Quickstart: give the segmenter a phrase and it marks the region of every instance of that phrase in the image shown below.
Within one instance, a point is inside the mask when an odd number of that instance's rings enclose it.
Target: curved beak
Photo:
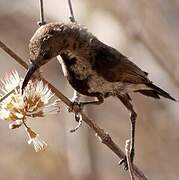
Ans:
[[[22,84],[21,91],[22,89],[22,95],[23,93],[23,92],[28,83],[35,71],[39,68],[36,64],[32,63],[33,64],[30,64],[27,72],[25,76],[24,80]]]

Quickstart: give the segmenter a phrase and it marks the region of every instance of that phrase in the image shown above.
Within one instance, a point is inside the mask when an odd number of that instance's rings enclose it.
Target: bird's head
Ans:
[[[68,25],[61,23],[49,23],[49,24],[42,26],[37,30],[33,36],[30,41],[29,47],[30,53],[30,61],[31,63],[25,76],[22,86],[22,94],[24,89],[27,86],[28,82],[36,70],[40,68],[43,65],[47,63],[54,57],[55,57],[60,54],[60,52],[69,46],[67,39],[69,39],[69,36],[71,32],[71,28],[70,25]]]

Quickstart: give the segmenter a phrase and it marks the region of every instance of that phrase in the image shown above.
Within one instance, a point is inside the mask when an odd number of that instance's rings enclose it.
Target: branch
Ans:
[[[72,5],[71,0],[68,0],[69,14],[70,14],[69,18],[71,22],[76,22],[73,11],[73,9]]]
[[[131,180],[135,180],[134,176],[133,167],[130,157],[131,153],[131,141],[130,140],[126,140],[125,150],[126,154],[127,162],[130,176]]]
[[[0,45],[1,49],[2,49],[9,55],[14,59],[25,68],[28,69],[28,64],[25,62],[15,53],[9,48],[0,40]]]
[[[83,111],[77,112],[74,111],[73,113],[80,113],[82,117],[82,119],[88,126],[94,130],[97,135],[101,140],[102,143],[104,144],[116,154],[120,159],[124,159],[125,157],[125,153],[123,153],[123,152],[112,139],[108,133],[107,133],[96,124],[94,120],[90,119]],[[73,103],[57,89],[51,84],[48,81],[43,78],[42,79],[43,82],[48,84],[49,87],[56,96],[62,101],[71,109],[73,109]],[[16,54],[3,43],[0,40],[0,47],[8,54],[12,57],[21,65],[26,69],[28,68],[28,66],[26,62],[25,62]],[[135,165],[133,165],[134,174],[141,180],[148,180],[148,179],[140,169]]]

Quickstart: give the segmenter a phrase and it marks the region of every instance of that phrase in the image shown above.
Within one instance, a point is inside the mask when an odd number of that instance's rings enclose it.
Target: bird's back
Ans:
[[[94,38],[91,42],[88,42],[88,47],[85,46],[86,50],[80,49],[81,50],[76,49],[71,52],[67,51],[61,54],[63,60],[68,74],[68,79],[70,83],[74,89],[81,93],[89,96],[93,96],[98,93],[102,94],[105,96],[113,95],[121,93],[126,93],[129,91],[137,90],[139,86],[141,88],[145,82],[150,82],[147,78],[147,74],[130,61],[123,55],[113,48],[102,43],[98,39]]]

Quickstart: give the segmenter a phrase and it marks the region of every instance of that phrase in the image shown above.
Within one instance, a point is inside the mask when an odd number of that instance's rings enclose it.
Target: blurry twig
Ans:
[[[138,33],[138,38],[150,52],[153,56],[155,61],[163,68],[173,82],[178,89],[179,89],[179,81],[175,76],[173,72],[164,62],[165,61],[163,57],[162,57],[160,52],[153,46],[149,39],[151,38],[149,38],[145,39],[147,38],[143,35],[139,35]]]
[[[76,22],[73,11],[73,9],[72,5],[71,0],[68,0],[68,5],[70,14],[69,12],[70,15],[69,18],[71,22]]]
[[[126,154],[127,161],[129,172],[131,179],[131,180],[135,180],[134,175],[133,169],[133,165],[132,165],[130,157],[131,147],[131,141],[130,140],[126,140],[125,150]]]
[[[90,119],[83,111],[75,112],[75,111],[72,113],[77,113],[81,114],[82,118],[82,119],[88,126],[94,130],[98,137],[100,137],[102,143],[104,144],[116,154],[120,159],[124,159],[125,158],[125,154],[117,145],[112,139],[108,133],[107,133],[96,124],[94,120]],[[42,81],[48,84],[49,87],[56,96],[62,101],[71,109],[73,109],[73,103],[57,89],[46,80],[43,78],[42,77]],[[21,65],[25,68],[27,69],[28,67],[27,63],[23,61],[20,57],[11,50],[3,43],[0,41],[1,48],[3,49]],[[135,165],[133,165],[134,174],[138,177],[139,180],[148,180],[148,179],[140,169]],[[2,48],[2,47],[6,47],[7,48]],[[75,107],[74,111],[76,109]]]
[[[47,24],[46,23],[44,19],[44,13],[43,0],[39,0],[40,10],[40,21],[39,21],[36,23],[40,26]]]

